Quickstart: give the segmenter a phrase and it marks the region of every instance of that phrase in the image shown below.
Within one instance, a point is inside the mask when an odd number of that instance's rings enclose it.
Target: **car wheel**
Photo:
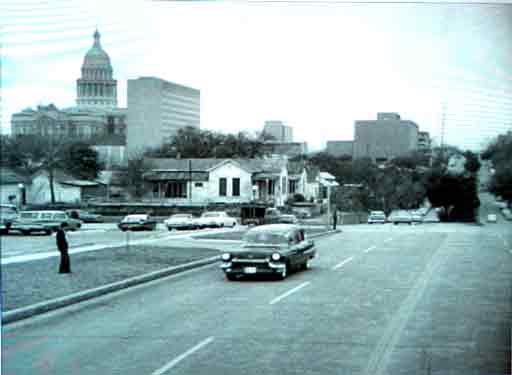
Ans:
[[[7,235],[8,233],[8,229],[4,229],[0,230],[0,235]]]
[[[125,228],[121,228],[121,231],[125,232],[128,230]]]
[[[30,235],[30,231],[28,230],[21,230],[22,235]]]
[[[231,281],[235,281],[236,279],[235,275],[231,274],[226,274],[226,276],[227,280]]]

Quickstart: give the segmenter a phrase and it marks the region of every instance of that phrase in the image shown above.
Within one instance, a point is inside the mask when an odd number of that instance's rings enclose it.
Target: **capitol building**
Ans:
[[[124,154],[126,143],[126,124],[127,108],[118,108],[117,99],[117,82],[114,78],[113,71],[109,55],[102,48],[100,40],[101,36],[97,29],[93,35],[93,44],[84,57],[81,69],[81,76],[76,82],[76,106],[68,108],[59,109],[53,104],[44,106],[40,105],[35,108],[28,108],[12,115],[11,124],[12,134],[16,136],[32,134],[44,136],[51,136],[57,139],[72,141],[82,140],[90,144],[97,150],[100,159],[105,163],[107,168],[122,164],[124,160]]]

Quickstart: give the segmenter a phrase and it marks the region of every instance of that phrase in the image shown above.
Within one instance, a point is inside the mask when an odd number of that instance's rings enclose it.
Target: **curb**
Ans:
[[[5,312],[2,315],[2,324],[7,324],[28,318],[64,307],[94,298],[123,289],[144,283],[199,267],[217,262],[221,256],[217,256],[170,267],[163,270],[156,271],[145,274],[84,291],[75,293],[70,295],[42,302],[25,307]]]
[[[308,235],[307,238],[313,238],[320,237],[333,234],[340,233],[343,231],[341,229],[337,229],[335,230],[331,230],[315,234]]]

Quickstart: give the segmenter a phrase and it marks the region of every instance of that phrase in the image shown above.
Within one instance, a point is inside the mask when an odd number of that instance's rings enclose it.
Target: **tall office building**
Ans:
[[[401,155],[405,154],[418,148],[418,125],[412,121],[402,120],[398,114],[394,113],[379,113],[376,120],[355,121],[355,136],[353,149],[354,159],[362,157],[369,157],[375,161],[385,161]]]
[[[283,121],[266,121],[264,125],[264,131],[265,133],[274,137],[276,142],[293,142],[293,128],[290,126],[284,124]]]
[[[127,157],[151,148],[159,147],[162,143],[170,141],[180,128],[189,127],[200,127],[200,90],[180,85],[154,77],[139,77],[141,78],[128,80],[127,97],[128,110],[127,119]]]

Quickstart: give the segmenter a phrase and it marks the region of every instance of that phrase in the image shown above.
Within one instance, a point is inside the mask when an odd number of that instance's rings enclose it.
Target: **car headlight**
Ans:
[[[275,261],[278,261],[281,257],[282,256],[278,253],[274,253],[271,255],[271,259]]]
[[[227,253],[225,253],[221,255],[221,259],[225,261],[226,261],[230,260],[231,256],[231,254]]]

